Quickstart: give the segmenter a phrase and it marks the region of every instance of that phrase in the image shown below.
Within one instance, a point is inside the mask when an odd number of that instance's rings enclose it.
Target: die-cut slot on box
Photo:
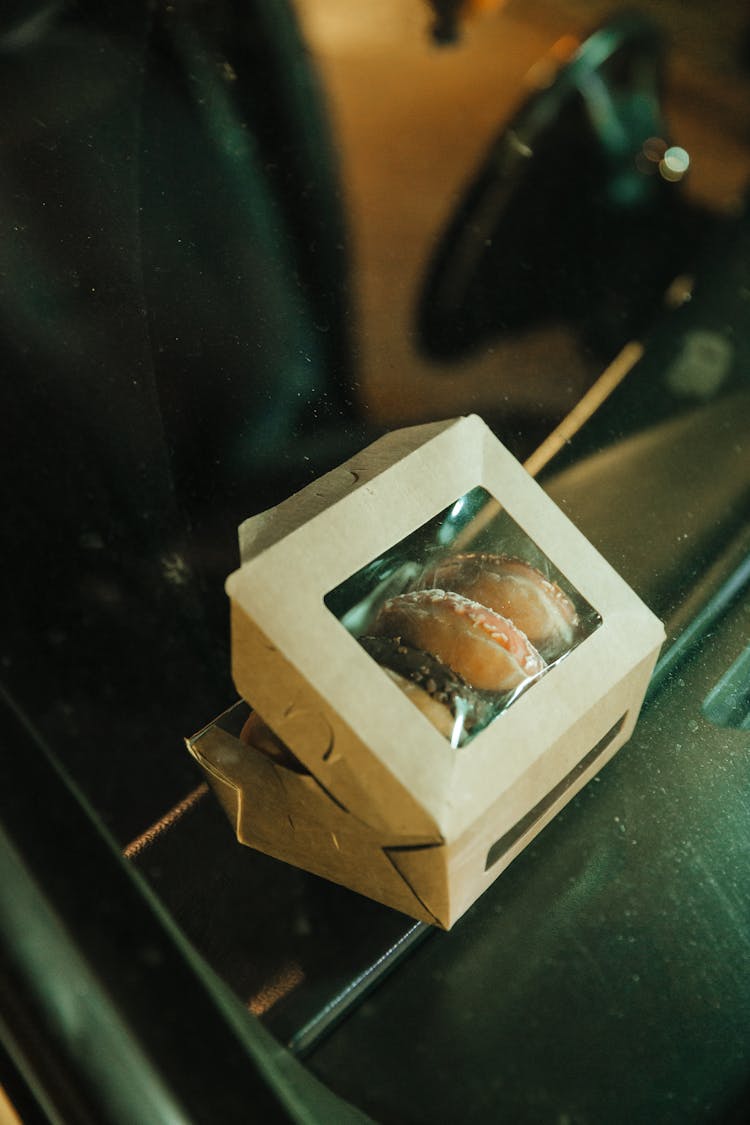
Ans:
[[[188,741],[244,844],[341,884],[424,921],[449,928],[546,824],[625,742],[632,732],[664,634],[663,626],[479,419],[472,416],[395,431],[276,507],[246,521],[240,528],[241,567],[226,582],[231,605],[233,676],[242,701]]]

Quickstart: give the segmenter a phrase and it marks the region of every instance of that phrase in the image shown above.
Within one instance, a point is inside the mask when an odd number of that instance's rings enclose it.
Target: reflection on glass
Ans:
[[[328,593],[324,603],[383,670],[455,747],[465,744],[596,629],[602,618],[485,489],[477,487]]]

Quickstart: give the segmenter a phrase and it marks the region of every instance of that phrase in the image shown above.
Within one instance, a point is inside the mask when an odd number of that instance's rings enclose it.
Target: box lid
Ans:
[[[470,416],[393,432],[275,508],[246,521],[240,529],[242,566],[226,581],[233,617],[233,674],[239,691],[336,800],[355,816],[389,834],[427,842],[458,835],[554,741],[662,642],[661,624],[476,415]],[[429,723],[376,664],[325,603],[330,592],[478,487],[495,499],[494,511],[506,513],[600,615],[601,626],[467,745],[456,748]],[[468,544],[479,530],[476,523],[460,533]],[[490,519],[493,505],[479,519]]]

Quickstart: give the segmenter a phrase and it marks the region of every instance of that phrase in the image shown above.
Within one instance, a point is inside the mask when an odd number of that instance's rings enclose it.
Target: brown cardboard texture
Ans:
[[[664,635],[661,624],[477,417],[473,416],[393,432],[269,512],[250,519],[240,529],[242,566],[227,581],[232,617],[233,674],[238,691],[298,760],[292,769],[240,740],[226,716],[189,741],[190,749],[205,768],[242,842],[342,884],[423,920],[449,928],[533,837],[626,741],[632,730]],[[488,662],[463,666],[464,647],[452,647],[457,627],[469,627],[472,659],[477,632],[509,682],[479,682]],[[383,644],[398,662],[416,647],[418,662],[438,657],[439,673],[419,671],[406,686],[398,666],[379,654]],[[491,590],[513,591],[500,627],[484,595],[485,567],[493,567]],[[523,599],[543,591],[546,634],[536,641]],[[438,729],[415,701],[450,699],[450,729]],[[406,613],[406,632],[427,615],[432,632],[405,637],[398,617],[398,637],[386,637],[393,612]],[[431,642],[450,638],[446,652]],[[484,586],[473,585],[478,568]]]

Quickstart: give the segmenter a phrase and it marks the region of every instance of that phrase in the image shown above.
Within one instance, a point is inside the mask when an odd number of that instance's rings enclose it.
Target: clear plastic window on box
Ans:
[[[601,623],[601,617],[484,487],[477,487],[328,593],[324,603],[387,676],[402,690],[454,747],[464,746],[582,643]]]

